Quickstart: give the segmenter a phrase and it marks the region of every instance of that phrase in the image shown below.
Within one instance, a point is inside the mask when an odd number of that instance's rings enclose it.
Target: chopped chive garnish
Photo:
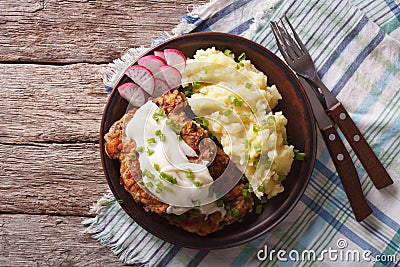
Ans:
[[[205,74],[209,73],[208,72],[208,71],[207,67],[204,67],[204,65],[201,69],[201,71]]]
[[[234,104],[236,100],[236,96],[232,95],[230,95],[229,98],[229,102],[230,104]]]
[[[263,185],[259,185],[257,188],[257,191],[263,193],[265,193],[265,190]]]
[[[209,126],[209,121],[201,117],[197,117],[196,119],[195,117],[195,121],[202,126],[206,127]]]
[[[243,99],[241,98],[236,98],[236,100],[234,104],[236,106],[242,106],[243,103]]]
[[[136,153],[132,153],[131,156],[134,161],[135,159],[136,161],[137,157]]]
[[[229,56],[230,55],[232,51],[229,49],[225,49],[224,53],[223,51],[224,55]]]
[[[162,133],[159,137],[161,142],[165,142],[166,140],[166,136],[163,134]]]
[[[248,180],[247,179],[245,175],[242,175],[241,180],[242,181],[244,182]]]
[[[278,178],[279,181],[281,182],[285,180],[286,178],[286,176],[284,175],[279,175]]]
[[[161,117],[165,116],[165,111],[161,109],[159,109],[153,113],[152,118],[157,122],[159,121],[159,117]]]
[[[177,140],[180,141],[182,140],[182,138],[180,134],[177,135]]]
[[[232,114],[232,110],[230,109],[226,109],[223,111],[223,114],[224,116],[228,116]]]
[[[262,151],[262,147],[261,146],[258,142],[254,142],[253,145],[253,147],[256,153],[257,152],[258,153]]]
[[[187,178],[192,179],[194,178],[194,175],[192,169],[188,168],[189,169],[185,169],[184,172]]]
[[[144,177],[147,177],[151,179],[154,179],[155,177],[155,175],[146,169],[142,172],[142,176]]]
[[[201,84],[201,82],[199,81],[193,81],[192,83],[192,87],[193,89],[197,89],[200,88]]]
[[[209,138],[211,138],[211,140],[214,136],[214,135],[211,131],[207,131],[208,133]]]
[[[146,187],[153,187],[153,183],[150,181],[146,183]]]
[[[142,148],[144,147],[138,147],[137,150],[139,153],[142,153],[144,149]]]
[[[238,65],[241,67],[245,66],[244,65],[244,63],[242,62],[238,62]]]
[[[224,202],[223,204],[223,199],[218,199],[216,202],[217,207],[223,207],[223,206]]]
[[[261,203],[263,204],[267,203],[267,198],[264,196],[262,196],[261,199]]]
[[[254,125],[253,128],[253,132],[257,133],[261,130],[260,126],[256,125]]]
[[[157,187],[155,191],[157,192],[155,193],[161,193],[162,192],[162,188],[161,187]]]
[[[264,126],[268,123],[267,122],[264,118],[262,121],[261,119],[261,125]]]
[[[164,172],[161,172],[160,175],[163,179],[173,184],[177,184],[177,182],[176,178],[169,174]]]
[[[150,149],[151,148],[146,148],[146,152],[148,156],[150,156],[154,154],[154,150]]]
[[[229,210],[230,209],[230,205],[228,203],[226,206],[225,204],[225,209]]]
[[[256,214],[261,214],[263,209],[263,206],[261,205],[257,205],[255,211]]]
[[[252,84],[247,82],[245,86],[247,89],[250,89],[252,85]]]
[[[248,197],[249,196],[249,192],[248,189],[244,188],[242,190],[242,194],[244,197]]]
[[[250,183],[247,182],[245,185],[245,188],[249,189],[250,187]]]
[[[240,54],[238,58],[238,61],[241,61],[246,59],[246,55],[244,51],[243,53]]]
[[[161,136],[162,134],[161,130],[157,130],[155,133],[156,136]]]
[[[143,181],[144,180],[141,180],[136,183],[141,187],[145,187],[145,185]]]
[[[183,91],[186,97],[190,97],[193,93],[192,88],[191,86],[188,86],[184,88],[184,91]]]
[[[169,119],[166,121],[166,125],[170,127],[171,127],[171,128],[174,132],[178,134],[179,132],[180,134],[180,126],[173,121],[174,120]]]
[[[306,155],[306,154],[302,152],[298,152],[300,151],[296,149],[294,150],[295,158],[296,160],[300,160],[301,161],[305,159]]]
[[[252,146],[249,140],[245,140],[245,148],[248,149],[252,147]]]
[[[196,187],[200,187],[204,184],[202,182],[198,181],[193,181],[193,183]]]
[[[121,199],[120,199],[116,201],[118,202],[116,203],[122,204],[125,202]]]
[[[253,161],[253,166],[257,168],[261,167],[259,166],[261,165],[259,161]]]
[[[159,188],[162,188],[163,187],[163,183],[159,180],[156,182],[156,186]]]
[[[200,200],[197,200],[193,202],[194,206],[196,207],[200,207],[201,203]]]
[[[156,142],[155,138],[149,138],[147,141],[148,144],[155,144]]]
[[[240,69],[240,65],[238,63],[235,68],[236,70]]]
[[[159,172],[160,170],[160,165],[156,163],[154,165],[154,169]]]
[[[274,116],[272,115],[270,115],[267,119],[267,121],[268,125],[273,126],[274,125],[276,121]]]
[[[235,217],[240,215],[240,212],[238,208],[234,207],[235,208],[231,209],[231,213],[232,217]]]
[[[164,187],[163,189],[168,192],[173,192],[173,189],[169,187]]]

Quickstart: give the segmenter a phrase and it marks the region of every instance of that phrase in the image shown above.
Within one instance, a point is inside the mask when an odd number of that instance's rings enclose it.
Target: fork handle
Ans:
[[[332,119],[338,126],[351,146],[357,156],[367,172],[370,178],[373,182],[376,188],[380,189],[392,184],[393,184],[393,180],[392,180],[380,161],[374,153],[361,133],[345,109],[340,102],[334,106],[330,110],[330,114]]]
[[[355,217],[357,221],[361,221],[371,214],[372,210],[368,204],[363,193],[360,181],[357,172],[350,156],[348,152],[334,127],[330,126],[324,129],[321,129],[321,132],[328,149],[331,156],[339,177],[343,186],[351,207],[354,213]]]

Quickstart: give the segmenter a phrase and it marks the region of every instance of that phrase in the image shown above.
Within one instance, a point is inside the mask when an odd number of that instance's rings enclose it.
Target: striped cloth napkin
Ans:
[[[318,155],[311,181],[300,202],[285,220],[267,234],[251,242],[238,247],[213,251],[201,251],[174,246],[151,235],[136,224],[120,207],[111,194],[105,196],[93,207],[99,215],[84,222],[87,232],[102,243],[111,247],[124,263],[153,266],[260,266],[288,265],[349,266],[400,266],[400,260],[400,105],[400,13],[399,0],[295,1],[279,1],[253,0],[223,1],[215,0],[204,6],[197,7],[189,14],[185,15],[180,23],[171,34],[160,37],[155,43],[175,35],[201,31],[216,31],[233,33],[254,40],[280,56],[268,23],[286,14],[309,49],[322,79],[343,104],[395,182],[392,186],[379,190],[375,188],[353,151],[349,150],[358,171],[364,192],[374,213],[361,223],[356,222],[341,184],[322,138],[318,135]],[[118,76],[144,49],[131,49],[125,56],[109,65],[110,69],[104,71],[106,88],[112,87]],[[286,253],[277,254],[280,249]]]

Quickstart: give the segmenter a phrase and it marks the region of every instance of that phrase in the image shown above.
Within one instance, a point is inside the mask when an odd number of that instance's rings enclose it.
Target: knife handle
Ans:
[[[367,172],[370,178],[373,182],[376,188],[380,189],[392,184],[393,184],[393,181],[373,151],[341,103],[340,102],[334,106],[330,110],[330,114],[333,120],[338,126],[351,146],[353,150],[357,156]]]
[[[321,132],[330,154],[337,171],[345,192],[348,198],[356,219],[357,221],[361,221],[371,214],[372,210],[368,204],[363,193],[360,181],[356,170],[352,160],[337,132],[333,126],[330,126],[324,129],[321,129]]]

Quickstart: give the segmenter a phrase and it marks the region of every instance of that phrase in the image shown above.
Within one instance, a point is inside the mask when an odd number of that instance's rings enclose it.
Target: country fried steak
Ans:
[[[181,215],[167,214],[167,209],[169,205],[161,202],[141,188],[137,181],[140,181],[142,174],[138,158],[139,154],[134,141],[130,141],[126,136],[124,131],[125,127],[135,114],[136,109],[132,109],[119,120],[114,123],[105,137],[105,150],[108,156],[112,159],[118,159],[120,163],[120,182],[124,187],[133,197],[136,202],[142,204],[144,209],[148,212],[154,212],[161,215],[171,223],[188,231],[203,236],[221,229],[226,225],[242,220],[246,213],[251,212],[254,203],[252,197],[249,195],[242,194],[242,189],[246,188],[245,184],[240,182],[228,193],[222,199],[226,212],[224,215],[218,211],[208,215],[202,214],[193,209]],[[200,150],[201,143],[209,139],[208,132],[197,123],[191,119],[188,110],[186,97],[180,92],[175,90],[153,100],[166,114],[170,120],[171,119],[181,127],[180,135],[185,142],[197,153],[198,157],[188,157],[189,161],[197,163],[206,161],[210,162],[208,168],[210,174],[215,181],[223,173],[229,177],[233,177],[239,173],[238,169],[230,161],[228,157],[219,146],[214,150]]]

